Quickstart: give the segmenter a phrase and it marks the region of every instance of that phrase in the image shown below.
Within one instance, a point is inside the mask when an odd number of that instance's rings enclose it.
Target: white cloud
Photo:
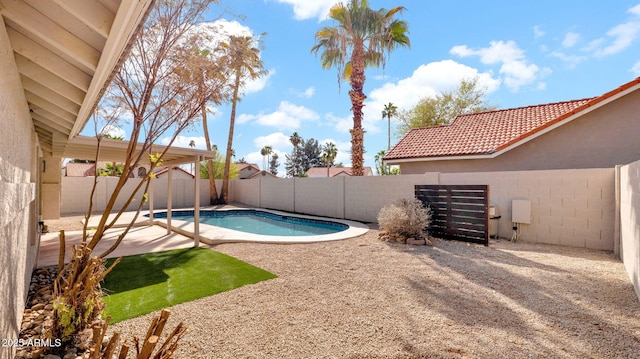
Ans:
[[[390,82],[370,92],[365,108],[365,116],[363,125],[368,132],[375,133],[384,130],[380,127],[382,119],[381,113],[385,105],[391,102],[400,109],[408,109],[412,107],[421,99],[425,97],[434,97],[439,93],[456,89],[463,79],[478,78],[480,86],[485,88],[488,94],[495,91],[500,87],[500,81],[493,78],[491,73],[486,72],[481,73],[476,69],[456,62],[452,60],[444,60],[419,66],[410,77],[402,79],[396,82]],[[337,121],[336,126],[338,130],[344,131],[347,124],[352,128],[352,119],[348,118]],[[386,121],[383,127],[386,132]]]
[[[175,140],[172,145],[173,147],[190,148],[189,144],[190,144],[192,140],[196,143],[194,148],[199,149],[206,149],[206,144],[204,136],[187,136],[179,135]],[[168,137],[163,137],[160,141],[162,145],[168,145],[171,138],[167,136]]]
[[[569,55],[564,53],[560,51],[555,51],[550,53],[550,56],[558,58],[568,64],[571,69],[581,62],[588,60],[586,56],[573,55]]]
[[[546,34],[545,31],[542,30],[540,25],[535,25],[533,29],[534,33],[534,37],[537,38],[544,36]]]
[[[272,75],[276,73],[276,69],[270,69],[266,75],[258,79],[252,80],[247,81],[243,89],[243,93],[245,94],[258,92],[265,88],[268,82]]]
[[[289,89],[289,92],[297,97],[302,98],[306,98],[308,99],[313,97],[315,93],[316,89],[312,86],[311,86],[306,89],[302,91],[297,89]]]
[[[312,98],[315,93],[315,89],[314,87],[310,87],[306,89],[302,95],[303,97],[308,98]]]
[[[127,136],[125,130],[120,127],[113,125],[106,125],[104,126],[103,126],[99,133],[102,134],[107,135],[107,134],[113,137],[120,137],[127,140]]]
[[[320,117],[317,113],[303,106],[298,106],[286,101],[282,101],[279,105],[278,110],[271,113],[261,113],[257,115],[242,114],[237,118],[238,123],[242,124],[252,122],[259,125],[275,127],[281,129],[294,130],[300,128],[303,121],[315,121]]]
[[[632,72],[637,76],[640,76],[640,61],[638,61],[632,66],[631,71]]]
[[[549,73],[550,69],[540,69],[536,64],[529,64],[524,52],[514,41],[491,41],[489,47],[481,48],[476,50],[470,48],[465,45],[454,46],[450,51],[450,53],[461,57],[476,56],[480,57],[480,61],[484,64],[490,65],[501,64],[499,71],[504,77],[503,82],[514,91],[518,91],[520,87],[530,84],[538,80],[542,76]]]
[[[565,48],[569,48],[574,46],[578,41],[580,38],[580,34],[572,32],[568,32],[565,36],[562,42],[562,44]]]
[[[620,52],[630,46],[633,41],[638,38],[640,31],[640,21],[633,21],[618,25],[607,32],[607,34],[612,39],[610,44],[602,48],[596,49],[595,55],[599,57],[615,54]]]
[[[276,132],[264,136],[260,136],[255,138],[253,142],[256,148],[262,149],[265,146],[272,146],[273,149],[287,150],[288,148],[292,146],[289,140],[289,136],[288,136],[281,132]]]
[[[486,93],[492,93],[500,87],[500,80],[493,78],[491,73],[487,72],[481,73],[476,69],[456,62],[452,60],[445,60],[421,65],[408,77],[395,82],[389,82],[370,92],[364,108],[363,126],[367,133],[379,133],[386,130],[387,123],[382,118],[381,113],[385,105],[390,102],[397,106],[399,110],[412,108],[423,97],[434,97],[439,93],[456,89],[463,79],[478,78],[480,86],[486,89]],[[331,123],[338,132],[347,133],[354,126],[351,114],[344,117],[338,117],[329,112],[325,117],[328,123]]]
[[[352,114],[351,113],[343,117],[336,116],[332,113],[328,113],[324,116],[327,122],[333,124],[334,128],[339,132],[344,133],[349,133],[349,131],[353,126]]]
[[[606,33],[607,37],[602,37],[592,41],[583,49],[590,52],[592,51],[596,57],[602,57],[612,55],[621,52],[627,48],[636,40],[640,37],[640,3],[626,11],[633,16],[628,22],[622,23],[613,27]]]
[[[316,18],[319,20],[325,20],[331,7],[341,1],[339,0],[276,0],[280,3],[290,4],[293,8],[295,20],[304,20],[312,18]]]

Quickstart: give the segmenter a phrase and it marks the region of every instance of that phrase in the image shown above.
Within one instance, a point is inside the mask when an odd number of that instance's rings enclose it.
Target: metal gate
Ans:
[[[489,246],[489,185],[415,185],[415,197],[431,208],[431,224],[428,229],[430,234],[435,237],[483,244]]]

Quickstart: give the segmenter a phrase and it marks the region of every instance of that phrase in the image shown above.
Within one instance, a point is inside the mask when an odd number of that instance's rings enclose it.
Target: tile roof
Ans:
[[[266,176],[274,178],[278,178],[277,176],[268,171],[264,170],[260,170],[260,171],[254,173],[243,179],[251,179],[260,176]]]
[[[404,158],[450,156],[493,153],[503,146],[557,118],[587,103],[590,99],[577,100],[541,105],[463,115],[457,116],[450,124],[420,128],[410,130],[392,150],[385,156],[385,160]]]
[[[619,94],[634,88],[640,84],[640,77],[598,97],[539,105],[478,113],[457,116],[450,124],[412,129],[384,156],[384,160],[393,160],[473,155],[488,155],[506,148],[539,132],[550,126]]]
[[[329,172],[329,177],[334,177],[342,174],[350,176],[352,175],[352,167],[330,167]],[[327,177],[327,167],[312,167],[307,172],[308,177]],[[364,167],[363,170],[365,176],[371,176],[373,173],[371,167]]]
[[[180,171],[189,176],[193,178],[195,177],[194,175],[180,167],[181,166],[174,166],[171,168],[175,171]],[[168,172],[169,168],[170,167],[165,167],[161,169],[160,169],[155,172],[156,176],[158,177]]]

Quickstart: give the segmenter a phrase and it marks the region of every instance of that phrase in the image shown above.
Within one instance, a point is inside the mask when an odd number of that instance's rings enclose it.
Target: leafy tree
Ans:
[[[267,74],[260,56],[260,49],[256,46],[256,40],[249,36],[230,36],[228,42],[222,44],[226,51],[221,58],[227,65],[232,75],[233,81],[231,87],[232,94],[231,99],[232,104],[226,154],[225,167],[222,189],[218,203],[227,203],[229,183],[229,177],[232,153],[232,146],[237,104],[240,98],[240,90],[244,85],[246,80],[255,80]]]
[[[107,176],[119,177],[122,175],[123,171],[123,165],[115,162],[111,163],[107,163],[105,164],[105,168],[98,168],[97,176]]]
[[[200,179],[224,179],[224,157],[220,153],[216,153],[214,160],[201,162],[199,167]],[[235,163],[230,164],[230,179],[238,178],[239,170]],[[214,176],[212,177],[209,176],[209,162],[211,162],[213,170]]]
[[[304,163],[305,161],[304,151],[302,147],[295,146],[291,154],[285,154],[285,168],[287,177],[301,177],[306,172]]]
[[[183,130],[192,125],[201,108],[203,94],[191,82],[190,66],[184,66],[192,61],[192,52],[186,40],[192,36],[189,32],[214,0],[195,0],[180,2],[165,0],[157,0],[152,8],[140,36],[133,40],[130,55],[118,70],[94,116],[98,143],[94,160],[99,159],[101,144],[105,136],[97,131],[99,119],[107,125],[114,125],[125,110],[130,118],[131,131],[120,176],[96,226],[89,232],[88,223],[93,210],[93,193],[98,185],[95,175],[80,246],[74,248],[70,262],[65,265],[60,264],[53,295],[54,318],[52,332],[47,334],[49,338],[59,338],[65,343],[74,340],[81,331],[89,327],[100,315],[104,306],[99,285],[109,269],[104,269],[104,257],[113,252],[125,237],[138,216],[144,204],[154,168],[161,164],[163,156]],[[102,240],[106,231],[112,228],[126,209],[137,198],[137,210],[132,220],[107,250],[94,256],[93,251]],[[124,187],[136,167],[145,162],[150,168],[146,176],[142,178],[131,192],[126,191],[124,203],[120,209],[115,208]],[[163,153],[151,153],[152,146],[168,133],[170,134],[168,145]]]
[[[277,161],[279,157],[277,153],[273,153],[269,165],[269,172],[273,174],[273,175],[277,175],[278,173],[278,168],[280,165],[281,164]]]
[[[291,155],[285,155],[286,160],[285,163],[285,168],[289,177],[301,177],[305,175],[309,168],[316,167],[322,167],[323,163],[321,155],[322,153],[322,149],[317,140],[312,138],[306,141],[300,137],[300,141],[296,147],[295,145]]]
[[[236,162],[239,163],[246,164],[247,162],[243,156],[242,158],[241,158]]]
[[[384,165],[382,160],[387,151],[382,150],[380,150],[374,157],[376,168],[377,173],[380,175],[397,175],[401,174],[399,168],[391,168],[390,166]]]
[[[329,177],[330,173],[330,168],[333,164],[333,162],[336,156],[337,156],[338,150],[334,143],[330,142],[327,142],[323,148],[322,151],[322,160],[327,168],[327,177]]]
[[[398,116],[399,120],[398,134],[401,136],[407,133],[410,129],[437,125],[446,124],[453,120],[458,115],[495,110],[496,106],[492,105],[486,101],[486,90],[480,86],[477,78],[462,80],[457,89],[453,91],[446,91],[439,94],[434,98],[428,97],[423,98],[411,109],[407,111],[401,111]]]
[[[337,66],[339,83],[341,74],[349,82],[351,87],[349,94],[352,106],[353,118],[353,127],[350,131],[352,138],[351,143],[353,175],[358,176],[364,175],[363,163],[364,147],[364,132],[362,125],[364,101],[366,97],[363,89],[365,81],[365,68],[384,66],[388,54],[400,46],[410,46],[407,22],[393,18],[406,8],[400,6],[387,10],[383,8],[376,11],[369,8],[368,0],[350,0],[346,6],[342,3],[338,3],[331,8],[328,16],[337,23],[335,27],[324,27],[318,30],[315,35],[315,44],[310,51],[316,54],[320,52],[322,67],[327,69]]]
[[[397,108],[393,103],[389,102],[389,103],[385,105],[383,110],[382,113],[382,117],[384,118],[386,117],[388,121],[388,145],[387,152],[390,148],[390,142],[391,134],[390,136],[391,130],[391,117],[393,117],[397,115]]]
[[[321,146],[317,140],[310,138],[309,140],[304,142],[303,146],[304,166],[304,172],[307,172],[309,168],[316,167],[323,167],[322,154],[322,150]]]

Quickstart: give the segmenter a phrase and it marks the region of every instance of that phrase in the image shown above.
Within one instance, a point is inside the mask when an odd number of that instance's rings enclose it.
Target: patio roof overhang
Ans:
[[[41,149],[45,153],[53,156],[64,157],[67,145],[84,127],[108,84],[122,62],[127,56],[130,45],[140,30],[154,1],[147,0],[0,0],[1,25],[5,26],[23,88],[25,101],[28,106]]]
[[[171,166],[212,159],[214,159],[216,153],[212,151],[201,150],[189,148],[184,148],[171,146],[162,158],[162,166]],[[97,137],[77,136],[66,144],[66,147],[62,157],[68,158],[72,158],[93,160],[95,159],[98,142]],[[103,139],[100,144],[99,161],[115,161],[122,162],[126,157],[126,153],[128,145],[128,141],[123,141],[108,139]],[[168,146],[158,145],[152,145],[151,154],[160,153],[166,150]],[[139,152],[142,147],[142,143],[137,143],[137,151]]]

